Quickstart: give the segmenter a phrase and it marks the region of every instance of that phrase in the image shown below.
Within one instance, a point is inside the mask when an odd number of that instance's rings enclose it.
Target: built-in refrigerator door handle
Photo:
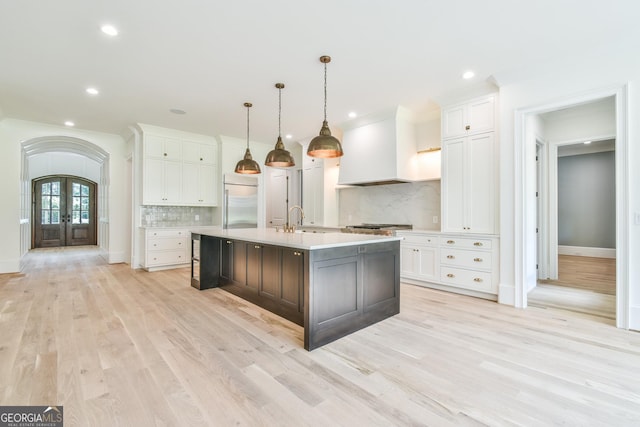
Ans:
[[[229,208],[229,190],[225,188],[224,193],[224,199],[225,197],[224,204],[225,209],[224,213],[224,217],[223,228],[226,229],[228,228]]]

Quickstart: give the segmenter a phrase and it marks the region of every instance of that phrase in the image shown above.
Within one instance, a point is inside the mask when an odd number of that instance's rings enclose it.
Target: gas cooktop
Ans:
[[[412,229],[412,225],[408,224],[379,224],[363,223],[365,224],[353,225],[349,225],[340,230],[343,232],[352,233],[366,234],[389,235],[393,235],[396,230],[403,230]]]

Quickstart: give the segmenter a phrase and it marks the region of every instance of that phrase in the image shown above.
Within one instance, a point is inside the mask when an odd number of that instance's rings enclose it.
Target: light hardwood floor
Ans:
[[[640,333],[619,330],[591,316],[559,310],[532,308],[521,310],[487,301],[403,284],[400,314],[309,353],[302,348],[302,328],[217,289],[198,291],[190,287],[188,269],[151,273],[129,269],[129,265],[107,265],[92,247],[60,250],[40,250],[29,253],[23,274],[0,275],[0,405],[64,405],[65,426],[402,426],[406,425],[521,426],[640,426]]]
[[[562,255],[558,256],[558,280],[539,281],[538,286],[528,294],[528,305],[544,308],[556,308],[574,311],[601,317],[609,324],[615,325],[616,313],[616,259]]]

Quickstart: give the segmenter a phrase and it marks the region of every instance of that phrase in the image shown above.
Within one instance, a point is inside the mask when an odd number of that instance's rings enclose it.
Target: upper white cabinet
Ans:
[[[166,129],[148,125],[139,125],[142,130],[142,167],[143,171],[142,198],[144,205],[201,206],[217,206],[218,173],[217,169],[218,154],[217,142],[211,138],[170,129]]]
[[[303,221],[304,225],[324,225],[324,159],[310,158],[303,161],[302,196],[302,206],[305,213],[305,217]]]
[[[495,130],[495,95],[475,99],[466,103],[453,105],[445,108],[442,113],[442,138],[445,139],[476,134]]]
[[[484,118],[476,122],[483,124],[482,131],[465,130],[467,133],[451,138],[442,138],[442,232],[451,232],[495,234],[497,229],[497,171],[495,134],[493,121],[495,104],[495,97],[492,96],[474,100],[468,104],[458,105],[443,109],[443,136],[447,133],[445,127],[450,118],[465,114]],[[467,111],[477,111],[475,116]],[[491,113],[487,110],[491,105]]]

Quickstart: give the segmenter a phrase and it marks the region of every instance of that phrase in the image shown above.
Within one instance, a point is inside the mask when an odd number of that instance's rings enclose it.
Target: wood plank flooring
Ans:
[[[640,426],[640,334],[615,328],[596,317],[567,311],[532,307],[522,310],[487,301],[403,284],[400,314],[309,353],[302,348],[302,328],[218,289],[199,291],[190,287],[188,268],[151,273],[130,269],[128,265],[107,265],[93,247],[56,250],[40,250],[29,253],[23,274],[0,275],[0,405],[64,405],[65,426],[539,426],[560,425],[591,426]]]
[[[615,325],[616,313],[616,259],[600,258],[564,255],[560,255],[558,261],[559,276],[558,280],[539,281],[538,286],[528,294],[528,305],[537,307],[563,309],[602,317],[607,323]]]

